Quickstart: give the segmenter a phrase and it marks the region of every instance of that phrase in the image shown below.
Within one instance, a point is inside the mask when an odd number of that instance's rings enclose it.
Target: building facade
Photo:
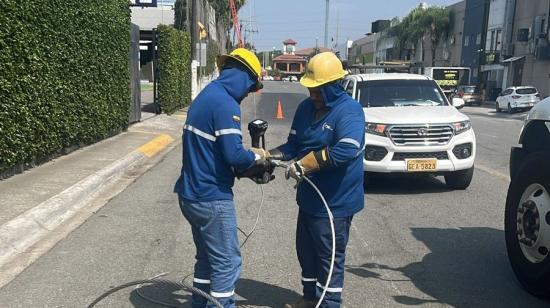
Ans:
[[[480,84],[482,81],[481,66],[484,52],[484,48],[487,32],[487,24],[490,0],[465,0],[465,16],[462,45],[461,60],[461,66],[468,67],[471,69],[471,84]]]
[[[361,38],[353,42],[348,55],[348,63],[353,64],[363,64],[361,65],[370,64],[376,64],[376,58],[375,56],[376,52],[376,48],[377,42],[380,36],[380,33],[370,33],[365,37]]]
[[[501,61],[504,33],[507,0],[490,0],[485,43],[483,47],[484,51],[484,55],[482,69],[482,83],[484,86],[487,98],[494,100],[498,94],[502,91],[502,87],[504,76],[504,66]]]
[[[507,52],[510,57],[502,61],[504,66],[504,72],[503,87],[519,85],[529,85],[537,87],[542,97],[550,96],[550,47],[548,34],[549,30],[550,0],[520,0],[518,1],[509,1],[509,6],[508,11],[513,12],[513,24],[510,28],[512,33],[507,37],[509,38]]]
[[[283,54],[272,59],[273,64],[273,68],[279,71],[282,76],[298,76],[303,75],[304,71],[305,71],[306,59],[303,57],[295,54],[297,42],[291,39],[288,39],[283,42]]]

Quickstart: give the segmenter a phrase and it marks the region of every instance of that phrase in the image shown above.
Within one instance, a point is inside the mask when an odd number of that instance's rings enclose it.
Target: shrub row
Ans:
[[[159,76],[158,91],[159,101],[162,111],[169,114],[187,105],[191,102],[191,66],[190,62],[191,56],[191,41],[188,33],[169,26],[161,25],[157,28],[159,34],[158,51]]]
[[[32,1],[2,0],[0,4],[0,89],[0,173],[20,165],[62,153],[67,149],[94,142],[126,128],[128,124],[131,101],[129,83],[130,12],[127,0],[65,0],[61,1],[41,0]]]

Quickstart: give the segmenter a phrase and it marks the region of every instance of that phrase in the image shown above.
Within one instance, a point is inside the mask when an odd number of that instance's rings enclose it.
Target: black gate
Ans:
[[[139,43],[140,37],[139,28],[136,24],[131,24],[131,44],[129,54],[129,66],[130,78],[131,100],[131,106],[130,111],[129,122],[132,123],[137,122],[141,120],[141,96],[140,69],[139,54],[140,50]]]

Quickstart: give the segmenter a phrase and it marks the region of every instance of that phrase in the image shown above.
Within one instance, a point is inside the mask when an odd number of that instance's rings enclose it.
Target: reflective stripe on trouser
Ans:
[[[217,298],[224,307],[235,307],[234,294],[235,285],[240,273],[241,259],[237,234],[236,215],[233,200],[222,200],[206,202],[191,202],[180,198],[180,207],[184,216],[191,225],[196,251],[196,259],[193,285]],[[193,295],[192,307],[215,307],[212,303],[208,302],[201,296]],[[204,283],[209,280],[210,284]]]
[[[296,241],[296,248],[300,265],[302,269],[303,298],[306,300],[314,300],[319,298],[323,290],[330,266],[332,247],[332,238],[330,224],[328,218],[318,217],[311,216],[303,212],[299,212],[297,224]],[[349,232],[351,223],[353,216],[348,217],[334,218],[336,241],[336,247],[335,262],[332,276],[329,288],[320,307],[340,307],[341,301],[341,293],[344,282],[345,251],[349,237]]]

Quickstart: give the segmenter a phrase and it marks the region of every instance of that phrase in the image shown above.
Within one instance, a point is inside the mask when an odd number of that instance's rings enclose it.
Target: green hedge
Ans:
[[[158,93],[160,106],[162,111],[169,114],[187,105],[191,102],[191,66],[190,61],[191,57],[190,42],[190,37],[187,32],[181,31],[165,25],[159,25],[158,30],[159,34],[158,51],[159,76],[158,85]]]
[[[131,102],[129,80],[130,13],[127,0],[65,0],[61,1],[41,0],[26,1],[16,0],[0,0],[0,172],[60,154],[68,149],[95,142],[127,127]]]

